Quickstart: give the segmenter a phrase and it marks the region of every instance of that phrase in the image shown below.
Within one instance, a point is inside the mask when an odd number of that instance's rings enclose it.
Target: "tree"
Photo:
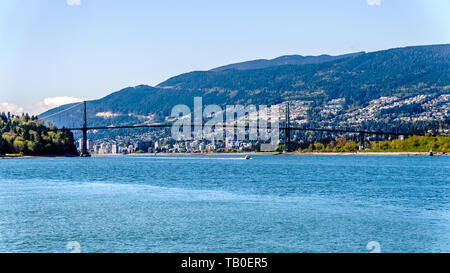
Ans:
[[[75,146],[73,134],[66,129],[58,130],[58,128],[51,124],[47,127],[44,121],[34,117],[30,117],[27,113],[20,116],[14,116],[10,114],[0,113],[0,154],[16,154],[33,155],[56,154],[67,154],[76,155],[77,151]]]

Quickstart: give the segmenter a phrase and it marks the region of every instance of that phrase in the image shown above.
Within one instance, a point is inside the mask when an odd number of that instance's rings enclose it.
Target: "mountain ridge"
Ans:
[[[231,69],[242,70],[248,70],[261,69],[275,66],[288,65],[297,65],[314,64],[332,61],[343,58],[358,56],[359,55],[367,53],[363,51],[361,52],[351,53],[333,56],[331,55],[324,54],[316,56],[290,55],[285,55],[271,59],[260,59],[254,60],[235,63],[226,65],[208,70],[218,72]]]
[[[428,99],[414,103],[429,105],[428,100],[439,100],[438,106],[445,110],[447,99],[445,95],[450,93],[450,44],[408,47],[391,49],[354,55],[327,62],[299,65],[290,64],[250,70],[227,69],[220,71],[195,71],[178,75],[167,80],[154,87],[143,85],[125,88],[100,99],[88,102],[88,116],[90,124],[106,126],[113,124],[134,124],[161,120],[170,115],[171,108],[178,104],[185,104],[192,108],[194,96],[202,96],[204,104],[216,104],[223,106],[230,104],[256,104],[273,105],[288,101],[308,102],[309,106],[305,120],[328,124],[333,120],[352,111],[370,106],[372,102],[383,97],[391,97],[395,103],[409,103],[407,99],[423,95]],[[423,114],[425,119],[428,112],[423,112],[423,107],[405,107],[398,110],[381,112],[373,119],[378,119],[412,117],[417,114]],[[49,119],[56,124],[67,127],[79,125],[80,108]],[[337,99],[343,102],[340,111],[330,116],[323,114],[329,102]],[[40,115],[46,117],[70,106],[61,106]],[[433,108],[430,112],[442,111]],[[338,120],[332,124],[336,125],[342,121]],[[443,118],[449,118],[446,111]],[[431,113],[430,119],[436,118]]]

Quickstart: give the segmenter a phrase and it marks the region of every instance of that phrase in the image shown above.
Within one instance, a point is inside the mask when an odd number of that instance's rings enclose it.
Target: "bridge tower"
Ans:
[[[359,150],[364,150],[365,135],[364,132],[360,132],[360,141]]]
[[[291,141],[290,132],[290,115],[289,102],[286,103],[285,122],[285,128],[286,126],[285,133],[285,152],[289,152],[290,150],[290,139]]]
[[[82,148],[81,157],[90,157],[90,153],[89,153],[87,145],[87,120],[86,101],[84,101],[84,121],[82,130],[83,134]]]

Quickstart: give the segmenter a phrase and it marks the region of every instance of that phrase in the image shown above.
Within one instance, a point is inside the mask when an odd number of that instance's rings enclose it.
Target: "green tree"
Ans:
[[[69,131],[64,129],[60,130],[51,124],[47,127],[44,121],[26,114],[19,116],[14,116],[9,114],[1,113],[0,116],[0,154],[16,154],[33,155],[56,154],[67,154],[76,155],[77,151],[74,142],[73,134]]]

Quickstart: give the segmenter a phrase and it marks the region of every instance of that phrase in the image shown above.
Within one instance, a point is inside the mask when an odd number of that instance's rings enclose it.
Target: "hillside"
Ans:
[[[202,96],[204,104],[217,104],[223,106],[227,104],[263,104],[270,105],[291,101],[293,105],[292,113],[296,122],[343,126],[360,126],[368,122],[388,123],[397,126],[397,122],[404,122],[449,119],[450,81],[450,45],[439,45],[399,48],[369,53],[359,53],[328,62],[298,65],[282,65],[259,69],[245,70],[234,69],[192,72],[173,77],[155,87],[142,85],[123,89],[101,99],[88,102],[88,115],[90,124],[100,125],[121,124],[131,124],[160,121],[170,114],[172,107],[178,104],[193,105],[193,96]],[[49,119],[57,125],[74,126],[81,126],[81,107],[77,107]],[[41,114],[44,117],[70,107],[66,105]]]

